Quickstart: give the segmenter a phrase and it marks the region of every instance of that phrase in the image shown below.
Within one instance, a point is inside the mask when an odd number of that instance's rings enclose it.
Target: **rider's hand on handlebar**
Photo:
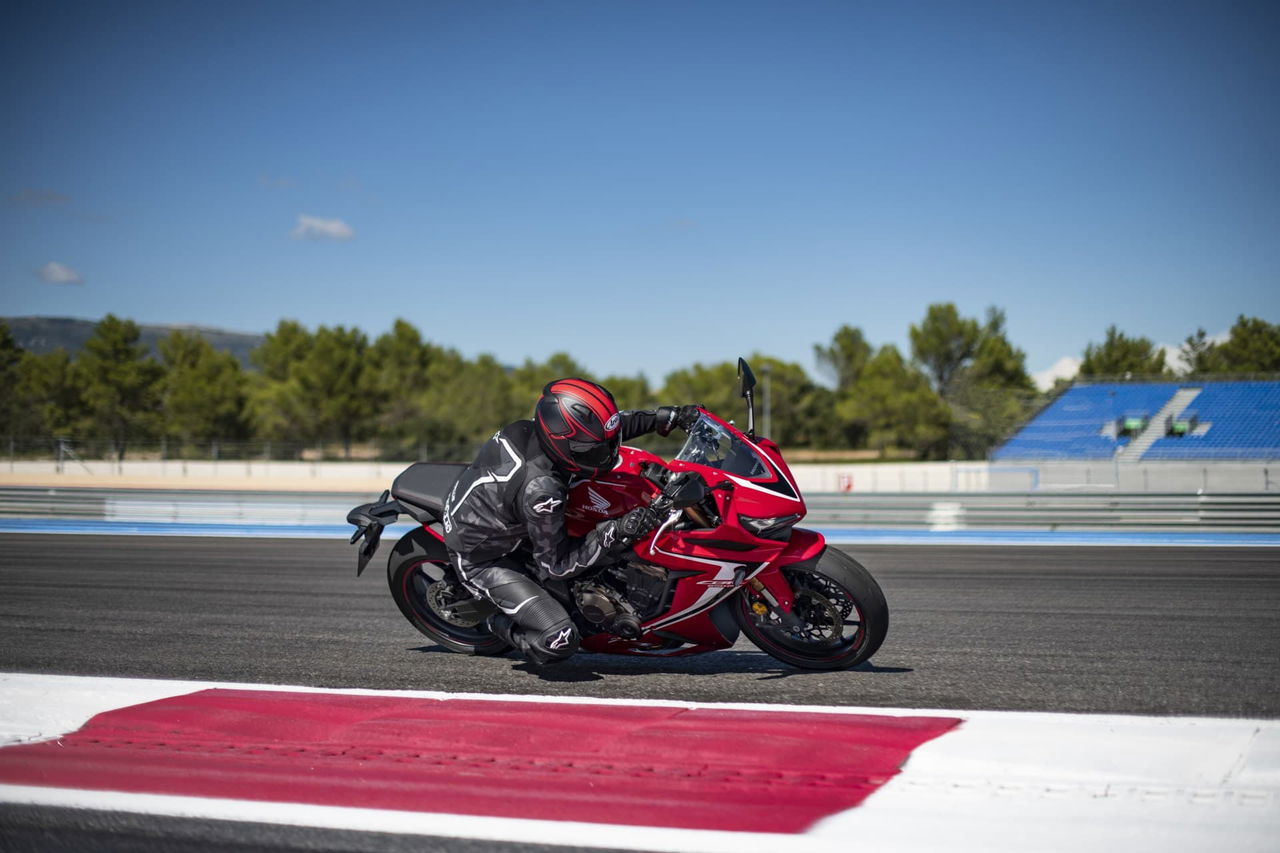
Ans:
[[[686,405],[677,407],[667,406],[661,407],[657,410],[658,422],[657,432],[663,436],[668,435],[674,427],[678,426],[687,432],[697,421],[700,415],[700,407],[696,405]]]
[[[618,530],[621,535],[633,541],[659,526],[661,521],[657,513],[649,507],[643,506],[632,510],[618,520]]]

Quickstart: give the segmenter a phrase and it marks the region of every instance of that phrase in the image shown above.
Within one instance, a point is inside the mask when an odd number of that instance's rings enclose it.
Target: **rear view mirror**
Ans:
[[[752,395],[752,391],[756,384],[755,378],[747,362],[743,359],[739,358],[737,367],[737,371],[739,379],[739,392],[741,397],[748,398]]]
[[[754,409],[753,392],[756,382],[755,378],[749,366],[744,359],[740,357],[737,366],[739,381],[740,396],[746,399],[748,408],[747,433],[748,437],[754,439]]]

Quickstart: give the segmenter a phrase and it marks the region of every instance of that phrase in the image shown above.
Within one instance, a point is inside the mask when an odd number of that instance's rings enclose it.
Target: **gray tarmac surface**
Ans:
[[[584,655],[540,673],[513,658],[472,658],[439,650],[404,621],[390,598],[379,560],[359,580],[354,577],[354,552],[344,542],[0,534],[0,671],[256,682],[324,686],[803,704],[1280,717],[1280,549],[887,546],[847,548],[876,575],[892,610],[889,637],[871,663],[845,673],[812,673],[786,668],[744,641],[730,651],[666,660]],[[0,850],[444,850],[468,853],[544,853],[552,849],[534,845],[350,832],[0,804]],[[603,847],[608,838],[582,839]]]
[[[1280,717],[1280,550],[1260,548],[938,547],[877,546],[848,549],[872,571],[885,590],[892,616],[888,639],[869,665],[838,674],[806,672],[786,667],[742,640],[733,650],[666,660],[583,654],[557,667],[536,671],[513,657],[477,658],[446,652],[416,632],[400,615],[387,591],[382,564],[388,545],[361,579],[354,577],[354,550],[341,541],[0,534],[0,671],[215,680],[344,687],[833,705]]]

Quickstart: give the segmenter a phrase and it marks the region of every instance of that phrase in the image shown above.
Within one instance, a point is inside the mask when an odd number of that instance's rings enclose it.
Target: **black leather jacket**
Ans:
[[[542,578],[570,578],[615,557],[624,543],[615,519],[604,521],[582,539],[567,536],[564,519],[570,475],[559,470],[540,446],[532,420],[521,420],[504,427],[483,446],[475,460],[459,477],[446,499],[444,519],[445,541],[448,548],[470,566],[491,562],[523,548],[529,552]],[[660,415],[650,411],[621,411],[620,435],[623,442],[657,429]]]

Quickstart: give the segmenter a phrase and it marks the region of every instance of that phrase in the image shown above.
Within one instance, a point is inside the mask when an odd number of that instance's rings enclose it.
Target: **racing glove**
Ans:
[[[686,405],[681,407],[663,406],[656,411],[658,425],[656,430],[658,434],[665,437],[677,426],[687,432],[698,420],[700,413],[699,407],[695,405]]]
[[[645,534],[659,526],[661,520],[655,511],[646,506],[635,508],[622,517],[605,522],[600,527],[605,528],[602,532],[602,540],[605,547],[616,550],[629,547]]]

